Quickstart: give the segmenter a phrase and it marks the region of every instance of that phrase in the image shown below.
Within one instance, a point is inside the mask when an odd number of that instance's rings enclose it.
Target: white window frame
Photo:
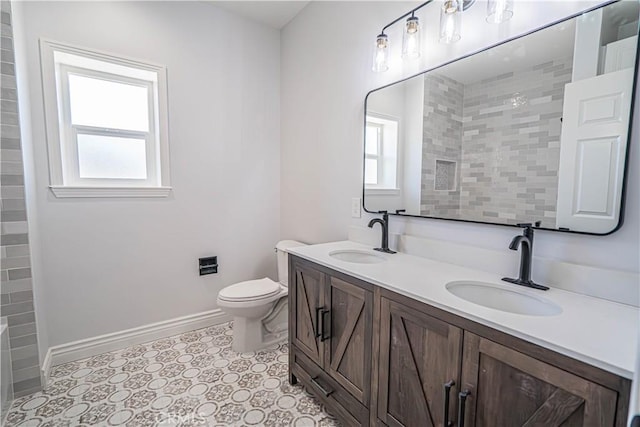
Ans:
[[[375,184],[365,183],[368,188],[377,188],[383,180],[383,154],[384,126],[378,122],[366,121],[366,128],[375,127],[377,131],[377,155],[367,153],[365,148],[365,160],[375,160],[377,164],[377,175]]]
[[[56,197],[167,197],[171,190],[169,168],[168,115],[166,67],[68,45],[41,38],[40,43],[41,64],[48,152],[50,172],[50,188]],[[133,85],[147,87],[149,96],[149,131],[145,132],[76,125],[71,124],[68,83],[68,74],[73,74]],[[147,180],[81,178],[79,172],[77,133],[145,139],[146,144]],[[76,64],[56,63],[55,56],[56,52],[73,55],[89,61],[98,61],[109,64],[116,71],[112,72],[95,69]],[[149,75],[150,71],[154,76],[153,80],[117,72],[122,67]]]
[[[366,154],[366,147],[365,150],[365,159],[377,159],[378,184],[365,184],[365,189],[369,195],[395,195],[399,194],[399,177],[402,171],[400,169],[400,161],[401,145],[400,134],[401,124],[399,118],[384,114],[372,112],[366,113],[366,127],[373,125],[380,129],[380,137],[378,141],[378,156]],[[385,122],[392,123],[396,125],[396,130],[394,134],[395,138],[395,176],[391,187],[385,181],[386,165],[388,158],[385,152],[389,149],[385,144],[385,133],[387,132]]]

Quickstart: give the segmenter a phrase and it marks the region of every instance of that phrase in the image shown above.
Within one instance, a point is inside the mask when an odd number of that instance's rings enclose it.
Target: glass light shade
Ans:
[[[389,46],[389,41],[387,35],[381,34],[377,36],[374,48],[373,59],[373,63],[372,70],[375,72],[384,72],[388,70]]]
[[[443,4],[440,15],[440,32],[439,41],[442,43],[453,43],[459,41],[461,37],[461,25],[462,5],[462,1],[452,0],[446,0]]]
[[[419,21],[417,17],[412,16],[407,19],[405,30],[403,34],[402,57],[406,59],[414,59],[420,57],[420,47],[421,37],[419,29]]]
[[[494,23],[498,24],[508,20],[512,18],[513,14],[513,0],[489,0],[487,4],[487,17],[486,19],[488,23]]]

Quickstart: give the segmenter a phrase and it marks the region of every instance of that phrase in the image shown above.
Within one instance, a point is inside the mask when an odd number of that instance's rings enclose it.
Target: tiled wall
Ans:
[[[442,195],[433,195],[433,177],[431,171],[423,167],[423,192],[422,198],[423,214],[480,221],[510,223],[542,221],[542,227],[555,228],[555,210],[557,194],[557,181],[564,86],[571,81],[572,57],[567,57],[462,86],[462,108],[453,107],[459,105],[459,89],[451,82],[439,82],[435,89],[429,93],[439,108],[446,107],[452,116],[450,129],[461,116],[462,131],[461,146],[446,136],[439,137],[443,144],[448,144],[451,158],[456,150],[461,150],[460,179],[458,189],[449,192],[451,204],[444,204]],[[426,114],[434,108],[425,92],[425,136],[428,128],[441,129],[443,119]],[[427,153],[422,161],[434,163],[439,153]],[[436,150],[443,151],[436,143]],[[448,105],[443,98],[449,99]]]
[[[1,232],[1,270],[1,297],[0,316],[6,316],[8,321],[12,363],[14,395],[18,397],[41,389],[41,384],[30,263],[30,257],[24,186],[24,173],[18,116],[17,93],[10,2],[1,0],[1,94],[0,98],[1,156],[0,180]]]
[[[445,76],[435,73],[426,73],[424,84],[424,115],[422,159],[421,202],[421,215],[458,218],[460,205],[459,176],[462,149],[462,136],[463,126],[462,119],[464,86],[460,83]],[[456,163],[456,189],[452,191],[436,190],[436,166],[437,160],[444,160]]]
[[[489,80],[485,80],[469,85],[465,85],[461,208],[467,219],[493,222],[497,221],[510,223],[542,221],[543,227],[555,228],[555,216],[557,193],[557,178],[559,163],[560,141],[564,86],[571,81],[572,69],[572,57],[565,57],[513,73],[508,73]]]

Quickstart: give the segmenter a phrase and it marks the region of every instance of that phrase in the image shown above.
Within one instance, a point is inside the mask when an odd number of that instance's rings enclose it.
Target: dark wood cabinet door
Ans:
[[[325,349],[325,370],[343,387],[367,407],[369,401],[370,392],[371,364],[372,315],[373,293],[351,283],[333,277],[328,277],[325,296],[325,303],[331,308],[327,316]]]
[[[312,361],[322,368],[324,358],[323,343],[317,335],[320,330],[321,310],[325,308],[323,295],[325,275],[319,271],[302,262],[295,262],[290,270],[289,299],[290,308],[289,325],[291,342],[301,351],[305,353]]]
[[[617,398],[616,392],[526,355],[465,331],[462,387],[471,391],[466,401],[465,426],[474,427],[520,426],[559,427],[579,426],[592,427],[614,426]]]
[[[379,377],[377,404],[377,413],[379,420],[390,426],[426,427],[443,425],[445,414],[444,384],[450,381],[455,381],[450,393],[449,422],[455,422],[455,410],[459,379],[462,348],[462,330],[437,319],[392,300],[382,297],[380,307],[380,351],[378,373]]]

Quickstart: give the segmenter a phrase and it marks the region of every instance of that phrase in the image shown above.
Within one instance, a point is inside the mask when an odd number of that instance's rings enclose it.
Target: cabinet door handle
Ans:
[[[315,335],[316,338],[321,337],[322,333],[321,332],[321,327],[322,315],[321,313],[324,309],[324,307],[316,307],[315,311],[316,313]]]
[[[331,338],[332,328],[331,319],[329,316],[329,322],[326,321],[326,315],[330,315],[331,311],[332,310],[323,310],[322,313],[322,326],[321,341],[325,341]],[[328,323],[329,325],[329,334],[327,337],[326,332],[326,327]]]
[[[443,427],[451,427],[454,425],[449,420],[449,413],[450,393],[451,389],[456,383],[452,380],[444,383],[444,406]]]
[[[465,411],[466,401],[467,397],[471,395],[471,391],[465,390],[459,393],[458,423],[458,427],[464,427],[465,417]]]
[[[311,381],[324,395],[326,397],[330,396],[333,392],[333,390],[328,390],[326,389],[317,381],[318,377],[316,376],[311,378]]]

